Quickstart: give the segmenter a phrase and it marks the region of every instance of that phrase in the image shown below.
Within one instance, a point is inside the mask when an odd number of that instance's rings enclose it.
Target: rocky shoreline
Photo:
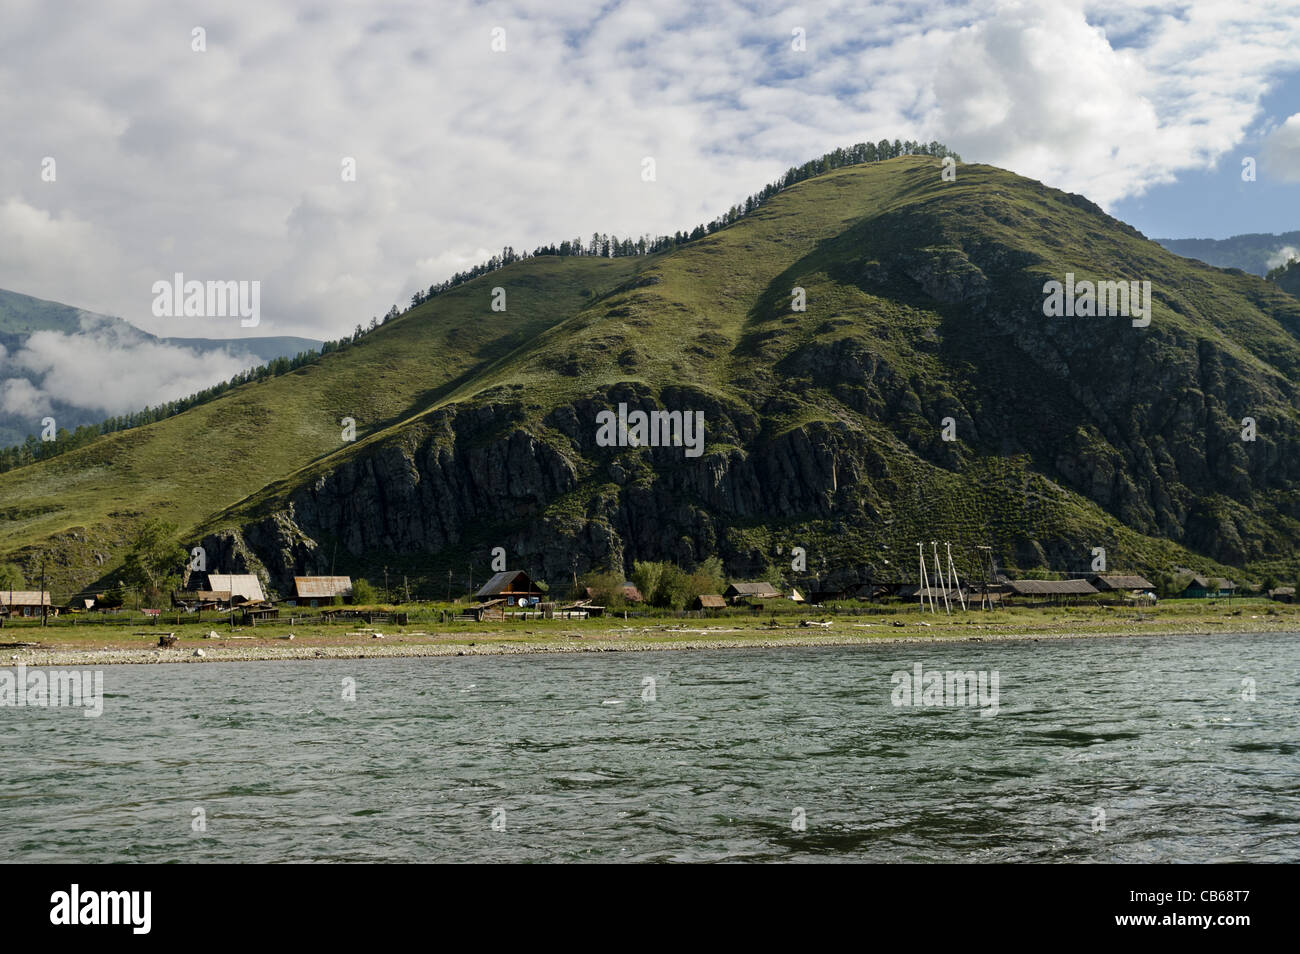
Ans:
[[[238,646],[205,644],[201,647],[120,649],[71,649],[25,648],[8,650],[0,668],[13,665],[67,667],[111,665],[135,665],[337,659],[373,659],[489,655],[779,648],[813,646],[862,646],[907,644],[1036,642],[1040,640],[1198,636],[1255,633],[1261,634],[1294,632],[1294,626],[1188,626],[1165,630],[1126,632],[1090,632],[1078,631],[969,634],[960,631],[947,635],[923,633],[889,634],[810,633],[791,631],[768,634],[751,631],[752,635],[743,637],[710,636],[706,631],[700,639],[666,639],[647,636],[599,638],[566,634],[545,639],[493,641],[491,636],[471,642],[406,642],[382,645],[326,646]],[[661,636],[675,636],[674,630],[660,631]]]

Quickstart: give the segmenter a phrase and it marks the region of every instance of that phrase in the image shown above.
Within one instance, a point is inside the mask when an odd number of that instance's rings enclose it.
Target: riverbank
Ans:
[[[1300,631],[1300,608],[1260,602],[1252,605],[1176,607],[1135,610],[1099,607],[1053,610],[1027,609],[935,615],[910,612],[875,615],[823,615],[777,621],[746,616],[691,620],[665,618],[640,620],[530,621],[455,626],[361,627],[340,632],[339,627],[266,625],[249,630],[220,631],[196,624],[111,633],[104,627],[7,628],[0,631],[0,666],[69,666],[413,657],[826,646],[914,643],[1035,641],[1063,639],[1196,636]],[[165,649],[157,645],[159,634],[175,633],[175,644]]]

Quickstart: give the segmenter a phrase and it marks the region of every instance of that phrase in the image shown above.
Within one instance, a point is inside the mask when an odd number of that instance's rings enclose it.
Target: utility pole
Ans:
[[[388,576],[388,569],[386,565],[383,567],[384,577],[384,602],[387,603],[391,602],[389,593]]]
[[[449,568],[448,574],[447,597],[447,602],[450,603],[451,601],[451,590],[453,571]]]
[[[948,592],[948,581],[945,577],[942,565],[940,562],[937,550],[937,541],[932,541],[932,545],[935,569],[942,591],[945,608],[947,614],[951,615],[951,607]]]
[[[922,542],[917,543],[919,563],[919,590],[921,609],[923,613],[925,609],[925,601],[927,593],[930,597],[931,603],[931,612],[935,612],[933,593],[929,592],[930,588],[926,568]]]
[[[950,541],[945,543],[946,548],[948,565],[949,578],[956,590],[963,612],[967,609],[965,598],[962,592],[955,565],[952,555],[951,545]]]
[[[42,625],[44,628],[47,624],[47,619],[48,605],[44,589],[45,585],[45,556],[42,552],[41,563],[41,571],[40,596],[42,611]]]
[[[403,583],[406,601],[408,605],[411,601],[410,595],[409,584],[406,574],[403,574]]]

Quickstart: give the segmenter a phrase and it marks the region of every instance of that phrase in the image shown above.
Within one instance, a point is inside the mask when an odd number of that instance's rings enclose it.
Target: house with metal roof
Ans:
[[[232,603],[247,602],[264,602],[265,598],[260,582],[254,574],[230,574],[208,573],[208,592],[228,592]]]

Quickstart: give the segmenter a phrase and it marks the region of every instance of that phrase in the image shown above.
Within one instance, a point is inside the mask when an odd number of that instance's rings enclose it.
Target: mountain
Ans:
[[[0,447],[21,443],[27,435],[41,433],[41,418],[52,415],[60,428],[71,430],[83,425],[97,425],[106,418],[192,393],[248,367],[320,348],[320,341],[290,336],[225,339],[154,337],[124,320],[0,289]],[[137,386],[127,389],[112,386],[114,363],[131,376]],[[82,387],[87,378],[110,378],[105,387],[90,389]],[[88,360],[99,364],[95,375],[85,375],[83,368]]]
[[[1176,254],[1222,268],[1235,268],[1262,276],[1271,269],[1283,264],[1291,257],[1300,257],[1300,230],[1277,234],[1261,233],[1243,234],[1220,240],[1210,239],[1156,239],[1158,243]]]
[[[1085,200],[987,165],[959,165],[956,181],[943,181],[935,158],[911,156],[840,168],[786,188],[734,223],[663,254],[621,258],[533,256],[452,288],[390,320],[349,347],[282,376],[240,387],[189,411],[0,476],[0,557],[31,565],[45,548],[63,588],[111,580],[134,528],[151,516],[179,524],[186,547],[203,543],[210,568],[257,571],[283,593],[296,572],[403,573],[427,595],[442,594],[448,570],[485,579],[493,547],[504,547],[511,563],[553,580],[642,558],[694,562],[719,554],[732,575],[754,574],[804,548],[809,573],[836,578],[906,575],[919,541],[950,540],[968,571],[976,546],[990,546],[1005,569],[1087,570],[1100,547],[1112,567],[1156,572],[1180,565],[1224,575],[1295,568],[1300,551],[1300,302],[1260,278],[1178,257]],[[1045,282],[1086,279],[1151,282],[1152,319],[1045,317]],[[601,421],[618,408],[703,413],[705,439],[697,457],[684,447],[603,447]],[[1254,419],[1255,440],[1242,440],[1245,417]],[[346,440],[343,418],[355,420],[356,440]],[[802,288],[807,310],[791,309]]]

